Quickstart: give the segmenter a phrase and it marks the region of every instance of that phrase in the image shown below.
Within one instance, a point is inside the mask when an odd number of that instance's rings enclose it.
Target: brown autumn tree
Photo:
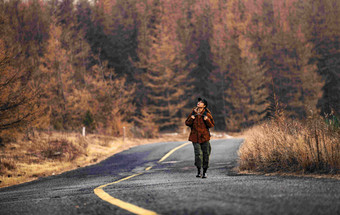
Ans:
[[[40,110],[39,106],[37,104],[37,100],[39,97],[39,91],[35,89],[29,78],[30,75],[28,71],[23,70],[16,68],[14,58],[16,58],[19,53],[14,53],[7,49],[6,49],[2,40],[0,40],[0,113],[0,138],[2,135],[9,136],[13,136],[13,131],[24,131],[26,127],[36,119],[39,114]],[[11,132],[4,133],[4,130],[11,130]]]
[[[215,1],[213,5],[214,11],[213,30],[213,36],[211,40],[213,56],[213,59],[216,66],[210,77],[214,82],[217,90],[215,93],[215,102],[218,106],[218,117],[223,127],[228,130],[233,130],[237,131],[244,127],[247,127],[260,121],[264,118],[266,106],[266,98],[268,95],[263,82],[263,72],[259,67],[253,66],[256,62],[256,57],[250,52],[249,47],[252,44],[246,36],[246,31],[250,21],[250,17],[246,10],[242,1],[236,0],[226,2],[222,1]]]
[[[145,114],[150,114],[155,115],[155,122],[159,127],[160,130],[176,130],[182,123],[181,110],[186,103],[183,99],[185,90],[183,85],[184,81],[187,76],[187,71],[184,70],[182,48],[181,44],[178,42],[176,32],[176,24],[170,17],[176,17],[176,10],[168,3],[164,2],[159,5],[161,14],[159,22],[155,27],[152,34],[148,36],[149,40],[153,41],[151,45],[148,49],[141,53],[140,59],[143,59],[139,64],[141,68],[146,68],[146,72],[141,76],[146,89],[147,90],[146,99],[148,103],[147,108],[143,110]],[[141,63],[145,61],[145,65]]]
[[[69,56],[68,62],[75,68],[74,73],[72,79],[77,82],[77,85],[84,87],[85,83],[85,79],[86,71],[91,55],[90,48],[91,48],[85,38],[85,29],[82,29],[80,24],[77,19],[76,10],[74,4],[76,3],[72,0],[64,0],[59,2],[56,6],[56,20],[58,25],[61,26],[62,31],[61,36],[61,43],[63,48],[69,51]]]
[[[249,33],[249,37],[252,42],[252,50],[258,57],[258,65],[264,72],[265,77],[267,77],[266,86],[269,92],[269,96],[267,99],[271,104],[268,110],[268,116],[275,112],[276,99],[284,106],[288,116],[296,118],[301,118],[305,116],[307,108],[306,105],[307,99],[310,104],[316,103],[309,100],[317,99],[318,89],[320,86],[320,82],[311,67],[307,64],[306,55],[310,50],[308,46],[304,47],[303,40],[299,35],[299,25],[303,20],[298,21],[299,17],[293,12],[294,5],[288,3],[284,6],[279,7],[275,1],[267,0],[260,2],[256,2],[257,6],[253,3],[255,13],[252,14],[252,29]],[[292,12],[289,14],[284,14],[288,11]]]
[[[217,129],[239,130],[262,120],[275,104],[277,97],[290,117],[303,117],[308,110],[315,108],[318,99],[318,106],[326,113],[336,112],[339,99],[336,93],[338,89],[338,20],[339,5],[336,0],[316,1],[282,0],[251,0],[247,1],[237,0],[220,1],[182,0],[165,1],[155,0],[100,0],[92,2],[85,0],[33,0],[25,1],[15,0],[0,2],[1,27],[0,31],[5,49],[11,57],[10,67],[19,72],[32,91],[42,90],[42,97],[36,96],[36,105],[43,109],[46,117],[40,121],[49,122],[59,129],[76,130],[84,124],[84,118],[90,118],[95,130],[119,135],[123,126],[133,123],[142,127],[142,122],[152,130],[156,127],[162,130],[180,128],[180,118],[185,116],[198,96],[206,97],[215,116]],[[46,127],[32,122],[29,126]],[[324,84],[320,80],[319,75],[323,76]]]
[[[117,77],[117,74],[111,69],[106,68],[107,62],[103,62],[102,65],[96,65],[91,68],[91,72],[86,76],[88,86],[84,89],[75,90],[73,95],[74,97],[74,101],[75,109],[83,110],[84,115],[88,110],[92,115],[94,120],[93,125],[97,132],[116,136],[122,134],[124,126],[129,126],[128,120],[132,118],[132,114],[135,110],[135,107],[132,102],[133,96],[135,93],[135,85],[133,84],[126,85],[126,79],[121,77]],[[87,98],[83,98],[85,94]]]
[[[41,60],[40,72],[35,79],[42,89],[43,90],[43,94],[42,98],[44,102],[49,108],[48,112],[45,113],[50,115],[51,124],[54,128],[58,130],[65,129],[66,118],[67,114],[66,109],[68,98],[68,88],[70,84],[71,79],[69,78],[70,76],[71,65],[69,63],[67,58],[69,53],[64,49],[62,48],[61,39],[61,35],[62,31],[61,27],[57,25],[55,18],[52,18],[52,22],[50,28],[50,37],[48,41],[47,48],[44,56]]]
[[[140,0],[136,2],[136,8],[138,23],[138,32],[137,41],[138,45],[136,51],[138,58],[134,62],[136,69],[134,69],[134,76],[136,81],[137,87],[135,98],[135,101],[137,108],[135,115],[137,127],[138,126],[154,127],[152,124],[148,125],[142,125],[141,120],[147,112],[145,107],[148,103],[145,92],[146,92],[146,84],[143,80],[143,76],[147,73],[148,56],[150,55],[150,48],[155,41],[151,38],[156,38],[156,25],[160,23],[158,17],[160,17],[159,6],[158,7],[159,2],[158,0],[152,1],[144,0]]]
[[[42,54],[44,48],[43,44],[47,35],[46,22],[42,1],[33,0],[24,2],[20,1],[0,1],[0,8],[1,62],[1,87],[0,91],[1,99],[1,127],[7,131],[6,137],[16,135],[13,130],[24,132],[31,130],[32,126],[39,127],[45,127],[44,121],[38,120],[42,118],[42,112],[43,106],[40,102],[40,89],[36,87],[33,77],[37,68],[40,54]],[[11,129],[10,133],[7,129]]]
[[[12,1],[6,1],[2,2],[5,16],[4,24],[6,27],[6,31],[3,36],[3,40],[6,45],[14,49],[19,53],[20,51],[20,56],[23,61],[15,63],[18,66],[28,69],[32,74],[38,67],[40,58],[43,54],[45,48],[44,45],[48,38],[49,22],[48,14],[46,10],[46,3],[41,0],[29,0],[27,1],[16,0]]]

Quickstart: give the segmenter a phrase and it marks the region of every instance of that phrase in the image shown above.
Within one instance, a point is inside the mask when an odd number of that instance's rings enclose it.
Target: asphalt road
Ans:
[[[56,176],[46,177],[30,183],[0,189],[0,214],[124,214],[132,213],[106,201],[94,193],[94,189],[102,185],[107,185],[101,190],[111,197],[160,214],[340,214],[340,181],[333,179],[325,179],[237,174],[233,169],[237,164],[237,151],[242,141],[241,139],[211,140],[212,147],[211,160],[207,179],[196,178],[196,169],[193,164],[193,146],[189,144],[177,150],[162,162],[157,163],[166,153],[186,142],[159,143],[139,146],[115,155],[96,165],[85,167]],[[118,183],[110,184],[121,179],[127,179]],[[135,174],[140,174],[130,178],[125,178]],[[153,167],[149,170],[144,170],[148,167]]]

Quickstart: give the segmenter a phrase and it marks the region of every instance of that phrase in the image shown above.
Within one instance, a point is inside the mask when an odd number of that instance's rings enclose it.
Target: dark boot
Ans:
[[[199,178],[201,177],[201,168],[197,168],[197,172],[198,170],[196,177]]]
[[[207,173],[207,169],[203,169],[203,174],[202,178],[207,178],[206,171]]]

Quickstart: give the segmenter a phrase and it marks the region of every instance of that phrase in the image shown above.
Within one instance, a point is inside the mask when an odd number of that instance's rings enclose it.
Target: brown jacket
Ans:
[[[191,141],[194,143],[201,143],[206,142],[210,140],[210,133],[208,128],[210,128],[214,127],[214,122],[213,118],[209,109],[205,109],[202,114],[203,115],[195,114],[195,119],[190,118],[195,113],[194,111],[195,107],[192,112],[188,117],[185,122],[185,124],[191,128],[191,132],[189,137],[189,141]],[[209,118],[205,120],[204,119],[205,114]]]

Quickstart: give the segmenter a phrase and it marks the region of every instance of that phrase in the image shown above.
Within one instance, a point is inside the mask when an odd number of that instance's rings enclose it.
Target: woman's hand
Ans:
[[[193,115],[190,117],[193,119],[195,119],[195,116]]]
[[[204,116],[204,120],[207,120],[209,118],[206,116]]]

